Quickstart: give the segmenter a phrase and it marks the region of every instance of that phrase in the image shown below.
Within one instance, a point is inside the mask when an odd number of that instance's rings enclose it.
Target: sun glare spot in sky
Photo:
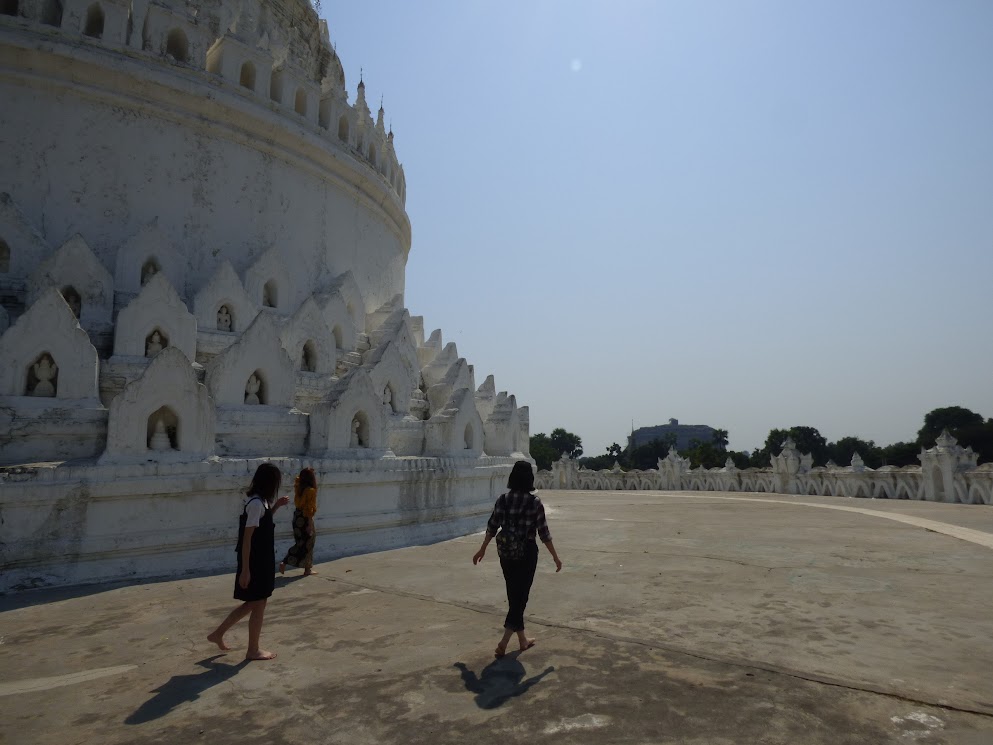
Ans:
[[[573,72],[577,72],[581,71],[582,67],[582,63],[580,59],[574,58],[571,62],[571,69]]]

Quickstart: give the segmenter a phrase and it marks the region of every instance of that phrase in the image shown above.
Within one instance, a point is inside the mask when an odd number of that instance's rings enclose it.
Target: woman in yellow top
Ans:
[[[313,569],[313,557],[316,535],[314,519],[317,508],[317,485],[315,473],[312,468],[304,468],[294,481],[295,507],[292,523],[295,543],[288,551],[279,566],[279,570],[282,575],[287,565],[304,568],[304,576],[316,574]]]

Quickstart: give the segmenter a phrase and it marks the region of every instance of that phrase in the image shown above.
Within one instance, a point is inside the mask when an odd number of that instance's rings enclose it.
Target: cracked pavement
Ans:
[[[171,581],[34,591],[0,597],[1,742],[34,744],[207,742],[462,743],[473,728],[508,742],[601,743],[976,744],[993,742],[993,684],[988,675],[993,603],[984,591],[993,568],[993,508],[980,506],[827,498],[649,492],[544,492],[550,526],[565,567],[559,575],[543,551],[526,619],[538,646],[495,662],[492,653],[506,607],[495,546],[477,568],[470,563],[480,536],[348,558],[318,565],[319,575],[303,579],[298,571],[279,580],[267,612],[262,645],[280,654],[273,662],[242,662],[247,626],[237,625],[227,638],[234,650],[223,654],[203,638],[232,607],[233,573]]]

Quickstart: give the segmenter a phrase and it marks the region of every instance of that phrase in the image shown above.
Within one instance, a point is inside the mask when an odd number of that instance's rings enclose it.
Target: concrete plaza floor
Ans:
[[[13,745],[148,743],[464,743],[468,742],[789,744],[912,743],[993,744],[993,599],[993,507],[773,495],[549,491],[541,493],[565,568],[559,575],[543,551],[526,620],[538,646],[495,662],[492,654],[506,608],[495,545],[478,568],[470,564],[480,536],[338,560],[318,566],[319,576],[303,579],[298,572],[279,580],[266,617],[262,646],[279,653],[275,661],[244,663],[245,623],[228,634],[234,651],[220,654],[204,637],[232,607],[232,574],[145,584],[36,591],[0,598],[0,742]]]

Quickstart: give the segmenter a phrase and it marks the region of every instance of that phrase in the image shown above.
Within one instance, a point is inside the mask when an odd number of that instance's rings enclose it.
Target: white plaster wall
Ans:
[[[276,406],[254,405],[255,406],[220,406],[216,412],[216,450],[218,455],[233,457],[251,457],[263,453],[273,457],[282,457],[304,454],[308,432],[308,416],[299,411]]]
[[[53,250],[24,215],[16,200],[8,193],[0,191],[0,236],[8,244],[10,251],[10,271],[6,277],[0,275],[0,280],[15,277],[27,278],[39,264],[50,256]]]
[[[141,45],[148,0],[134,0],[135,23],[125,55],[111,42],[84,38],[25,20],[0,17],[0,234],[12,247],[12,274],[0,278],[15,318],[28,295],[42,288],[26,281],[70,236],[81,234],[94,260],[71,262],[73,271],[102,279],[105,321],[88,336],[53,288],[0,343],[0,387],[13,393],[0,408],[0,466],[0,527],[0,592],[9,588],[217,570],[231,565],[241,495],[260,459],[312,453],[317,459],[285,461],[288,476],[304,465],[315,466],[323,486],[318,525],[335,535],[318,543],[318,559],[460,535],[480,528],[513,463],[463,448],[465,423],[473,423],[474,443],[483,443],[482,426],[467,388],[433,424],[434,457],[395,458],[388,448],[394,441],[409,456],[423,456],[426,404],[417,388],[424,324],[402,309],[410,226],[402,204],[407,183],[380,121],[373,125],[361,91],[356,108],[346,106],[341,68],[327,40],[312,37],[316,16],[306,0],[207,0],[152,10],[148,46]],[[255,92],[203,70],[210,35],[236,30],[265,36],[270,55],[306,61],[301,70],[318,69],[317,58],[331,56],[331,131],[318,127],[315,81],[303,81],[310,97],[306,118],[268,100],[268,82],[260,68]],[[152,361],[140,358],[142,322],[150,309],[137,300],[141,265],[151,250],[179,294],[167,299],[183,313],[181,299],[199,321],[195,352],[205,370],[168,348]],[[42,343],[61,366],[57,400],[23,397],[23,374]],[[147,452],[148,413],[169,405],[178,422],[180,452]],[[320,373],[301,373],[281,344],[294,348],[323,321],[327,325]],[[187,30],[192,58],[181,64],[162,56],[162,31],[174,22]],[[256,368],[268,373],[269,405],[244,406],[244,384]],[[260,282],[277,270],[281,275],[280,308],[259,312]],[[436,373],[447,385],[472,383],[472,369],[455,355]],[[112,311],[131,338],[130,355],[104,359],[111,352]],[[235,310],[235,332],[216,331],[216,306],[223,301]],[[351,447],[351,421],[361,413],[367,447]],[[355,148],[361,136],[365,154],[375,140],[383,178]],[[337,142],[337,116],[344,111],[351,123],[350,143]],[[398,413],[385,414],[381,387],[393,384]],[[337,368],[330,367],[334,327],[342,341]],[[314,417],[289,407],[300,398],[314,404]],[[309,306],[305,319],[288,317],[302,301]],[[289,539],[288,512],[280,535]]]
[[[187,258],[189,277],[211,273],[219,259],[229,259],[239,274],[246,272],[252,258],[271,246],[281,246],[297,292],[307,296],[319,282],[350,270],[368,311],[402,293],[410,230],[401,206],[394,209],[399,222],[387,218],[366,195],[380,191],[394,199],[389,186],[363,165],[349,169],[350,155],[335,155],[336,139],[286,125],[286,115],[216,90],[208,101],[203,87],[206,76],[166,76],[139,58],[103,60],[97,65],[75,48],[61,61],[26,44],[24,49],[0,43],[0,66],[8,70],[0,84],[4,123],[0,130],[0,191],[11,193],[29,221],[38,226],[49,244],[58,245],[79,231],[106,267],[113,267],[117,248],[157,217],[160,230]],[[47,87],[28,88],[33,75],[49,75]],[[65,111],[72,107],[73,127],[65,127]],[[141,98],[129,96],[128,90],[140,91]]]
[[[238,520],[245,488],[261,459],[213,462],[51,467],[32,467],[0,474],[0,568],[0,592],[39,586],[178,575],[230,569],[233,573]],[[272,459],[284,471],[283,492],[291,491],[292,478],[304,465],[315,468],[320,486],[315,558],[320,562],[352,554],[447,539],[482,529],[512,465],[510,459],[437,459],[428,470],[420,459],[340,460]],[[291,510],[277,512],[277,550],[284,550],[292,543]]]
[[[25,464],[93,458],[103,451],[107,431],[108,410],[97,404],[67,407],[64,401],[51,398],[23,398],[16,401],[0,399],[0,465],[18,467]],[[34,495],[29,490],[20,493],[20,499],[29,499]],[[0,563],[0,576],[5,571]]]

